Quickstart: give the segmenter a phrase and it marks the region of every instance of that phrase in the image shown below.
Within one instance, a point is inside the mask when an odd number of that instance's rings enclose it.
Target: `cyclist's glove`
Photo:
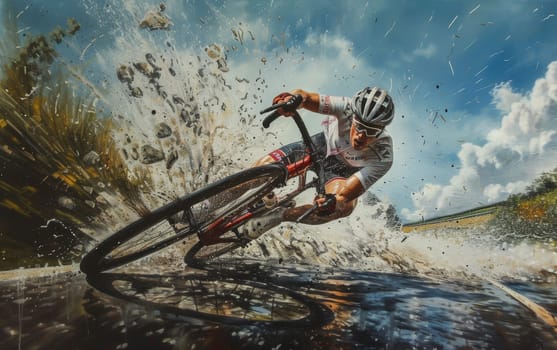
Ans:
[[[281,93],[275,97],[273,99],[273,104],[277,104],[280,101],[289,96],[291,96],[293,95],[287,92],[282,92],[284,93]]]
[[[282,108],[285,110],[290,111],[292,112],[296,110],[300,105],[302,101],[302,96],[300,95],[294,95],[290,93],[286,92],[283,92],[275,97],[273,100],[273,104],[277,104],[279,100],[280,101],[289,96],[293,98],[287,101],[285,105]]]
[[[326,216],[330,215],[335,212],[336,206],[336,196],[333,194],[326,194],[324,195],[325,199],[325,203],[324,203],[317,208],[317,215],[322,216]],[[322,198],[323,198],[323,195],[318,195],[315,199]]]

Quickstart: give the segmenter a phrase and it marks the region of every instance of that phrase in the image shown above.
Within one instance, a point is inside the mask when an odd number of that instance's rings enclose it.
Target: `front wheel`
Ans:
[[[230,252],[242,246],[246,243],[241,237],[236,237],[234,233],[230,232],[227,237],[223,237],[221,241],[209,244],[207,244],[201,241],[196,243],[187,253],[184,260],[187,265],[191,267],[202,267],[208,261]]]
[[[181,240],[186,237],[204,231],[220,219],[237,213],[239,209],[247,208],[259,200],[267,193],[285,181],[287,174],[283,165],[279,164],[271,164],[248,169],[220,180],[164,206],[125,227],[103,241],[83,258],[80,267],[85,274],[94,274],[112,269],[142,258]],[[177,223],[176,216],[180,219]]]

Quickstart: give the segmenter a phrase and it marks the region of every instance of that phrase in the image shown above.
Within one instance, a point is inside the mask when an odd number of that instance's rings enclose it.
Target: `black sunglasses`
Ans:
[[[356,120],[356,118],[353,118],[353,124],[355,128],[355,130],[359,133],[363,133],[368,137],[376,137],[380,135],[383,131],[383,128],[378,127],[368,126]]]

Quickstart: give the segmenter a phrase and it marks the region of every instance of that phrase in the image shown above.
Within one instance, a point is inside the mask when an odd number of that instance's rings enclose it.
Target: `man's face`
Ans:
[[[380,128],[373,128],[367,127],[353,118],[352,125],[350,131],[350,142],[352,146],[355,150],[363,150],[369,145],[375,142],[384,129]]]

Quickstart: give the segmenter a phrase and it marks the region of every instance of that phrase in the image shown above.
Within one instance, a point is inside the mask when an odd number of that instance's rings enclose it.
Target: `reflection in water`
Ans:
[[[233,274],[185,274],[181,273],[161,275],[103,274],[88,277],[88,281],[98,289],[115,297],[159,310],[163,318],[165,314],[175,317],[204,319],[221,323],[246,324],[269,323],[275,326],[318,326],[330,319],[328,310],[301,294],[280,286],[239,278]]]
[[[438,278],[304,266],[248,264],[230,260],[203,272],[182,270],[155,275],[107,274],[92,283],[103,291],[91,288],[80,274],[24,280],[0,282],[0,312],[4,315],[0,321],[0,349],[28,348],[51,349],[341,349],[405,348],[557,349],[556,335],[550,327],[500,289],[483,280]],[[536,301],[548,310],[556,310],[557,292],[555,284],[532,285],[522,283],[508,286],[527,294],[529,286],[544,291],[545,299]]]

